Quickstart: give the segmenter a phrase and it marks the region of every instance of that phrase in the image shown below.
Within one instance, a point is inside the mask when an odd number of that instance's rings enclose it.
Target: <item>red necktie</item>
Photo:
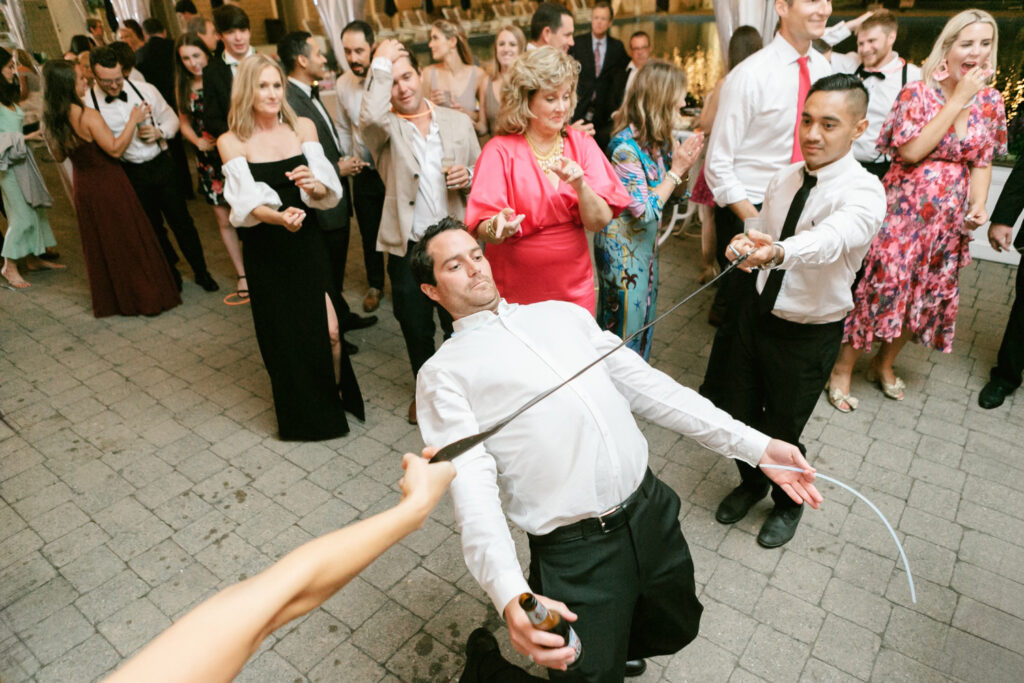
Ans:
[[[794,130],[791,163],[803,161],[803,158],[799,143],[799,131],[804,103],[811,86],[808,65],[808,57],[804,56],[797,59],[799,70],[799,76],[798,99],[796,111],[796,122]]]

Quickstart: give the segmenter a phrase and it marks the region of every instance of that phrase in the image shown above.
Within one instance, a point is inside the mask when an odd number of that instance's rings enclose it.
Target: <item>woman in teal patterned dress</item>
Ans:
[[[31,286],[20,274],[17,262],[23,258],[28,270],[62,270],[64,265],[38,259],[48,247],[56,244],[44,207],[50,206],[51,200],[36,166],[22,130],[24,114],[17,103],[21,92],[20,84],[12,54],[0,47],[0,190],[7,216],[7,229],[2,248],[3,263],[0,273],[13,288],[26,289]],[[21,189],[27,175],[33,177],[31,196],[26,197],[27,190]]]
[[[651,60],[637,74],[623,104],[614,116],[615,132],[609,144],[612,166],[630,196],[630,206],[595,236],[594,244],[599,286],[596,318],[600,326],[624,339],[655,318],[658,283],[657,237],[664,206],[674,192],[684,186],[683,178],[698,157],[704,139],[698,132],[679,144],[672,133],[679,125],[679,111],[685,104],[686,78],[681,69],[665,61]],[[628,342],[630,347],[649,360],[653,329]]]

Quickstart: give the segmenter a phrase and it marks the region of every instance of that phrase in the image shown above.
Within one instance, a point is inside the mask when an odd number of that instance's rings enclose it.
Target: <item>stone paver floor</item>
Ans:
[[[93,319],[77,233],[66,201],[62,196],[51,214],[68,272],[28,275],[34,287],[24,293],[0,289],[0,479],[0,678],[4,681],[89,681],[102,677],[201,600],[232,582],[253,574],[304,541],[395,503],[401,453],[421,448],[419,433],[403,419],[413,388],[401,336],[386,299],[376,326],[349,336],[362,349],[353,359],[367,402],[367,420],[344,438],[318,444],[277,441],[268,380],[259,358],[248,307],[228,307],[186,280],[183,306],[155,318]],[[917,584],[918,602],[912,605],[895,546],[873,513],[849,494],[823,483],[826,506],[806,516],[795,540],[780,550],[762,550],[754,540],[768,503],[731,528],[714,522],[713,508],[736,481],[732,464],[673,434],[647,424],[652,466],[684,498],[681,520],[693,552],[704,614],[700,637],[679,655],[653,659],[642,681],[937,680],[1016,681],[1024,668],[1024,401],[1019,395],[992,412],[977,408],[976,397],[995,355],[1007,314],[1013,270],[980,262],[965,269],[956,350],[948,356],[909,346],[898,365],[909,386],[903,403],[887,400],[859,374],[853,387],[862,407],[850,416],[837,413],[822,398],[804,436],[815,466],[861,490],[885,511],[906,547]],[[504,652],[512,653],[499,619],[465,569],[450,502],[446,498],[422,530],[405,539],[321,608],[271,635],[238,679],[245,681],[457,681],[466,635],[482,623],[496,629]],[[658,326],[653,364],[692,387],[700,381],[712,340],[705,295]],[[663,308],[693,288],[699,251],[694,238],[674,238],[663,251],[661,302]],[[190,204],[221,286],[234,284],[211,216],[204,204]],[[349,259],[349,299],[355,304],[364,287],[357,237]]]

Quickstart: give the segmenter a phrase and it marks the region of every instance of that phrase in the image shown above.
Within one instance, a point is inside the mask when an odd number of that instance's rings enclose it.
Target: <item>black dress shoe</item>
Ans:
[[[481,670],[485,668],[489,670],[494,668],[493,666],[487,667],[481,665],[491,657],[501,657],[498,643],[491,632],[485,628],[481,627],[471,632],[466,643],[466,665],[459,679],[459,683],[474,683],[485,680],[486,672]]]
[[[733,524],[744,518],[751,508],[769,492],[769,487],[764,487],[760,489],[752,489],[744,485],[740,485],[727,495],[721,502],[716,511],[715,517],[717,521],[723,524]]]
[[[351,331],[370,327],[378,322],[377,316],[360,316],[354,313],[349,313],[344,319],[341,324],[342,331]]]
[[[1006,397],[1014,392],[1015,388],[998,379],[993,379],[988,382],[979,393],[978,401],[978,405],[985,409],[992,409],[1002,405]]]
[[[642,675],[646,671],[647,667],[646,663],[644,659],[638,659],[634,660],[627,660],[625,667],[625,677],[637,677]]]
[[[209,272],[197,273],[195,277],[196,284],[206,291],[209,292],[217,291],[219,289],[219,285],[213,279]]]
[[[757,538],[757,543],[766,548],[774,548],[782,546],[793,538],[803,511],[803,504],[795,507],[786,508],[781,510],[777,507],[773,508],[763,525]]]
[[[360,347],[346,340],[342,339],[342,348],[345,355],[351,356],[357,354]]]

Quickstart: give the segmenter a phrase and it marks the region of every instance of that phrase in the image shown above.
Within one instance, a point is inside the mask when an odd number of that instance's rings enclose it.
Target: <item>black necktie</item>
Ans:
[[[816,185],[817,178],[805,172],[802,185],[794,196],[786,216],[781,234],[777,241],[783,241],[793,235],[811,189]],[[780,291],[785,271],[777,268],[771,271],[759,298],[759,313],[764,314],[770,312],[774,306]]]
[[[876,71],[869,71],[865,69],[863,65],[859,65],[854,74],[863,81],[869,78],[877,78],[883,81],[885,77],[883,73]]]
[[[310,97],[314,100],[319,101],[319,84],[312,84],[310,92]]]
[[[122,90],[119,94],[115,96],[107,95],[105,98],[105,102],[109,104],[116,100],[119,100],[123,102],[127,103],[128,98],[126,92]]]

